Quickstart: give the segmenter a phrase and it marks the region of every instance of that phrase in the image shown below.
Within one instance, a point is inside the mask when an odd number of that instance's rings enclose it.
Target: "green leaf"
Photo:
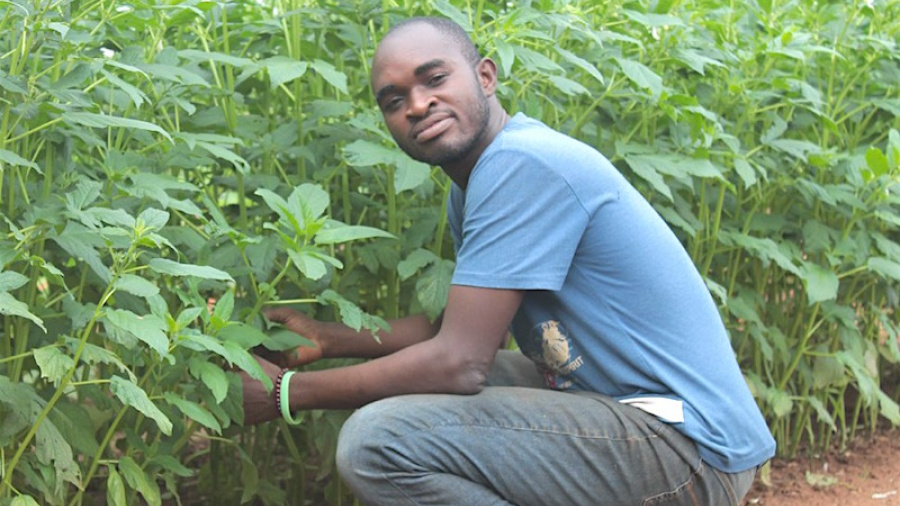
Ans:
[[[46,333],[47,331],[43,324],[43,320],[30,312],[26,304],[16,299],[10,294],[4,291],[0,291],[0,314],[22,317],[32,321]]]
[[[158,486],[154,477],[147,474],[130,456],[125,456],[120,459],[118,465],[119,470],[129,485],[141,494],[147,502],[149,506],[161,506],[161,498]]]
[[[511,43],[499,38],[494,40],[494,45],[498,53],[500,67],[501,67],[503,76],[510,76],[511,70],[515,60],[515,50]]]
[[[97,250],[107,248],[106,241],[93,230],[70,220],[63,231],[59,234],[51,233],[47,235],[58,244],[75,259],[84,261],[102,281],[108,283],[112,278],[111,272],[104,262]]]
[[[530,70],[536,70],[545,71],[546,73],[560,75],[565,73],[565,69],[549,58],[545,55],[539,52],[520,45],[512,45],[517,58],[522,62],[524,66]]]
[[[372,331],[373,334],[379,330],[388,328],[387,323],[380,318],[363,312],[358,306],[331,289],[327,289],[317,296],[317,301],[322,304],[329,304],[338,308],[343,323],[358,331],[363,328]]]
[[[840,362],[831,356],[821,356],[814,359],[812,372],[813,374],[813,384],[818,391],[830,386],[844,386],[847,382],[847,377],[844,368]]]
[[[96,429],[95,424],[87,407],[76,403],[61,399],[53,408],[49,414],[50,418],[64,439],[70,444],[78,456],[86,454],[93,455],[99,451],[99,443],[95,436]],[[105,423],[98,420],[98,423]]]
[[[883,276],[891,278],[900,282],[900,263],[895,262],[883,257],[873,257],[868,259],[867,263],[867,267],[872,270]]]
[[[416,294],[419,301],[429,317],[434,319],[442,312],[445,307],[450,288],[455,263],[448,260],[440,260],[427,269],[420,278],[416,281]]]
[[[772,408],[776,418],[782,418],[789,415],[793,408],[793,401],[787,393],[773,388],[774,389],[769,390],[769,398],[768,400]]]
[[[303,76],[308,68],[308,63],[297,61],[288,57],[276,56],[260,61],[261,66],[267,70],[270,80],[272,89],[276,88],[286,83]]]
[[[210,154],[215,157],[221,158],[229,162],[239,171],[243,174],[246,174],[250,169],[249,163],[242,157],[231,149],[228,148],[221,145],[202,141],[196,141],[196,145]]]
[[[248,458],[241,458],[241,484],[243,485],[243,489],[241,499],[241,504],[249,502],[259,491],[259,474],[256,465]]]
[[[127,367],[115,353],[111,351],[91,343],[84,343],[80,362],[92,365],[97,364],[106,364],[116,366],[120,372],[125,372],[131,374]],[[81,341],[67,336],[66,341],[67,346],[72,353],[81,345]]]
[[[28,282],[29,278],[17,272],[8,271],[4,272],[0,272],[0,292],[5,292],[17,289]]]
[[[219,341],[207,335],[201,333],[195,329],[184,329],[179,336],[179,344],[196,351],[210,351],[224,358],[227,358],[228,353]]]
[[[262,343],[265,348],[274,351],[283,351],[293,349],[299,346],[312,347],[316,346],[312,341],[292,331],[283,328],[269,333],[269,339]]]
[[[234,342],[229,341],[223,343],[224,358],[232,365],[236,366],[248,374],[250,377],[262,382],[268,391],[273,388],[271,380],[253,356],[238,344]]]
[[[152,208],[148,208],[141,212],[137,219],[138,223],[143,223],[143,226],[148,229],[157,230],[162,229],[167,224],[170,217],[170,213],[159,209]]]
[[[107,480],[107,492],[106,496],[108,505],[117,506],[127,506],[125,485],[120,473],[112,466],[108,467],[109,474]]]
[[[555,50],[568,61],[584,71],[596,79],[601,84],[605,83],[602,75],[593,64],[571,52],[561,47],[556,47]]]
[[[200,405],[196,403],[180,397],[171,392],[167,392],[163,395],[166,401],[175,406],[185,415],[217,433],[221,433],[222,429],[219,423],[211,413]]]
[[[182,310],[179,314],[176,320],[176,326],[178,330],[186,328],[198,319],[203,312],[208,310],[206,308],[196,307],[189,307]]]
[[[33,497],[29,495],[18,495],[10,501],[10,506],[39,506],[39,503],[35,501]]]
[[[327,274],[327,268],[325,262],[308,250],[287,250],[288,255],[295,267],[306,277],[313,280],[318,280]]]
[[[159,294],[160,290],[155,284],[141,277],[131,274],[122,274],[116,281],[114,285],[116,290],[123,291],[141,297],[151,297]]]
[[[350,165],[356,167],[365,167],[381,165],[396,167],[395,178],[395,190],[397,194],[405,190],[416,188],[428,180],[431,170],[428,165],[411,159],[399,150],[386,147],[380,144],[364,140],[357,140],[344,147],[342,151],[345,161]]]
[[[636,61],[620,58],[615,58],[615,60],[628,78],[630,80],[639,87],[648,91],[655,98],[661,97],[663,89],[663,82],[661,77],[644,65]]]
[[[397,160],[394,176],[394,184],[395,194],[399,194],[404,191],[418,188],[428,181],[431,173],[429,166],[421,162],[416,161],[407,157]]]
[[[897,402],[882,391],[880,389],[877,394],[880,410],[880,414],[890,421],[893,426],[900,425],[900,406]]]
[[[45,346],[47,347],[38,348],[33,351],[33,356],[41,371],[41,376],[55,383],[61,379],[75,364],[74,360],[69,356],[61,352],[59,348],[55,346]]]
[[[99,70],[103,76],[113,85],[128,95],[137,110],[143,105],[143,103],[151,101],[143,91],[122,79],[115,74],[103,68]]]
[[[238,57],[214,51],[202,51],[194,49],[184,49],[178,51],[178,56],[193,62],[211,62],[222,63],[240,68],[247,67],[251,67],[256,66],[254,62],[247,58]]]
[[[40,168],[37,164],[23,158],[15,153],[5,149],[0,149],[0,174],[3,172],[3,163],[12,166],[22,166],[34,169],[41,173]]]
[[[269,190],[262,188],[255,190],[255,194],[261,197],[268,207],[277,214],[285,224],[296,222],[301,229],[302,227],[303,223],[301,215],[301,220],[294,219],[292,220],[290,208],[286,200],[279,195]]]
[[[702,53],[696,50],[688,48],[679,48],[674,51],[674,56],[696,72],[702,75],[705,75],[705,68],[707,65],[719,67],[725,67],[722,63],[717,60],[713,59]]]
[[[111,377],[110,385],[110,389],[115,396],[124,404],[134,408],[149,418],[155,421],[160,430],[167,436],[172,434],[172,423],[166,416],[149,398],[146,393],[141,387],[129,380],[116,375]]]
[[[562,76],[551,75],[548,78],[551,83],[559,90],[566,94],[566,95],[573,96],[581,94],[587,95],[591,95],[591,92],[581,84]]]
[[[801,274],[806,287],[808,303],[811,305],[817,302],[821,302],[836,299],[839,286],[839,279],[835,273],[816,264],[810,263],[805,263],[801,269]]]
[[[317,59],[312,62],[311,67],[330,84],[342,92],[346,94],[348,93],[347,84],[347,75],[338,70],[331,64],[321,60]]]
[[[397,271],[400,279],[404,281],[408,279],[421,269],[426,266],[440,260],[433,252],[423,249],[417,249],[408,255],[406,259],[402,260],[397,266]]]
[[[228,381],[224,370],[220,367],[214,364],[195,357],[189,361],[189,369],[192,376],[200,380],[210,391],[217,402],[220,403],[225,399],[228,389]]]
[[[36,453],[39,461],[46,466],[52,464],[58,480],[67,482],[77,485],[81,485],[81,476],[80,469],[74,459],[72,448],[51,420],[45,418],[38,427],[35,440]]]
[[[162,454],[163,455],[156,455],[150,460],[151,464],[156,464],[164,469],[182,477],[194,476],[194,471],[180,463],[174,456]]]
[[[813,407],[819,422],[827,424],[833,432],[837,430],[837,428],[834,419],[828,411],[826,407],[821,400],[813,396],[808,396],[806,399],[809,404]]]
[[[67,111],[60,115],[64,121],[83,126],[97,128],[118,128],[144,130],[158,133],[163,136],[173,144],[174,142],[170,134],[157,125],[144,121],[96,113]]]
[[[671,190],[660,173],[653,164],[647,162],[646,158],[636,155],[626,155],[624,158],[633,172],[649,183],[654,190],[668,198],[668,200],[674,202],[674,198],[672,194]]]
[[[169,339],[166,334],[168,327],[165,321],[156,315],[151,314],[140,316],[128,310],[112,309],[106,312],[106,321],[121,330],[126,331],[145,343],[162,357],[168,354]]]
[[[251,349],[261,344],[268,339],[267,335],[258,329],[241,322],[228,322],[230,323],[218,332],[218,337],[224,342],[232,342],[237,344],[244,349]]]
[[[290,207],[295,213],[301,212],[307,224],[312,221],[320,218],[327,210],[330,203],[330,196],[320,185],[306,183],[295,187],[288,199],[288,203]]]
[[[324,228],[317,233],[315,237],[315,243],[318,245],[336,244],[356,240],[374,238],[384,238],[397,239],[394,235],[380,229],[366,226],[346,225],[332,221],[329,228]]]
[[[214,316],[222,321],[226,322],[231,319],[234,308],[234,293],[232,290],[228,290],[217,300],[215,306],[213,314]]]
[[[154,271],[158,273],[176,276],[186,276],[223,281],[229,281],[233,282],[235,280],[229,274],[214,267],[189,264],[185,264],[162,258],[154,258],[149,262],[148,266]]]
[[[156,63],[150,64],[142,64],[136,66],[144,72],[152,77],[186,85],[198,86],[204,88],[208,88],[212,85],[201,77],[187,69],[173,65],[160,64]]]
[[[818,145],[804,140],[782,139],[778,139],[768,142],[767,144],[778,150],[786,153],[796,158],[804,161],[808,161],[810,155],[818,155],[822,154],[822,148]]]

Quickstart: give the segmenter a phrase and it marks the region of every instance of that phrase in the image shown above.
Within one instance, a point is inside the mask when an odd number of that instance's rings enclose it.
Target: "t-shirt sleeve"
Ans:
[[[499,149],[488,154],[471,176],[462,206],[456,268],[452,280],[454,284],[491,288],[549,290],[559,290],[563,284],[588,221],[588,214],[565,179],[542,160],[527,152],[513,149]]]

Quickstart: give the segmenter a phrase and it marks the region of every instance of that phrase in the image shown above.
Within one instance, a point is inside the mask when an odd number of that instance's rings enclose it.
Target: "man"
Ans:
[[[497,70],[491,59],[482,59],[461,27],[441,18],[414,18],[394,27],[381,42],[374,57],[371,83],[388,129],[400,147],[414,159],[440,166],[454,182],[447,213],[457,248],[457,264],[443,317],[437,323],[415,316],[394,321],[378,343],[339,324],[317,322],[290,310],[276,310],[267,316],[314,341],[317,347],[298,349],[293,365],[325,357],[368,357],[374,360],[344,368],[296,373],[283,385],[284,413],[308,408],[360,408],[343,427],[336,457],[343,478],[365,504],[503,505],[738,505],[752,483],[757,468],[774,454],[774,442],[739,370],[716,306],[691,260],[664,222],[603,156],[593,149],[520,114],[510,118],[496,98]],[[275,398],[245,376],[245,410],[250,424],[280,416]],[[497,352],[510,329],[523,352]],[[280,368],[260,361],[274,379]]]

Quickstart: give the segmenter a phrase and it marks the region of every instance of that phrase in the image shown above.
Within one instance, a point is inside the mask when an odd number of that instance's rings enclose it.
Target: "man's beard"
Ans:
[[[436,166],[442,166],[454,163],[466,157],[482,137],[487,128],[490,118],[490,111],[488,99],[479,88],[479,98],[474,107],[469,110],[469,117],[475,118],[477,122],[475,131],[470,135],[461,139],[457,142],[443,147],[436,152],[429,154],[420,150],[411,143],[400,146],[408,156],[421,162]]]

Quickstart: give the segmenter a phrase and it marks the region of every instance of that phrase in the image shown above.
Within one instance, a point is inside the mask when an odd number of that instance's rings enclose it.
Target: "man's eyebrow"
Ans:
[[[437,67],[443,66],[446,62],[442,59],[433,59],[415,68],[414,75],[418,77]],[[392,85],[387,85],[377,90],[375,95],[376,103],[380,103],[383,97],[396,90],[396,86]]]
[[[439,67],[445,64],[445,61],[441,59],[433,59],[417,67],[414,71],[414,75],[418,77],[434,68]]]
[[[376,103],[380,103],[384,97],[395,90],[397,86],[391,85],[386,85],[378,90],[375,95]]]

